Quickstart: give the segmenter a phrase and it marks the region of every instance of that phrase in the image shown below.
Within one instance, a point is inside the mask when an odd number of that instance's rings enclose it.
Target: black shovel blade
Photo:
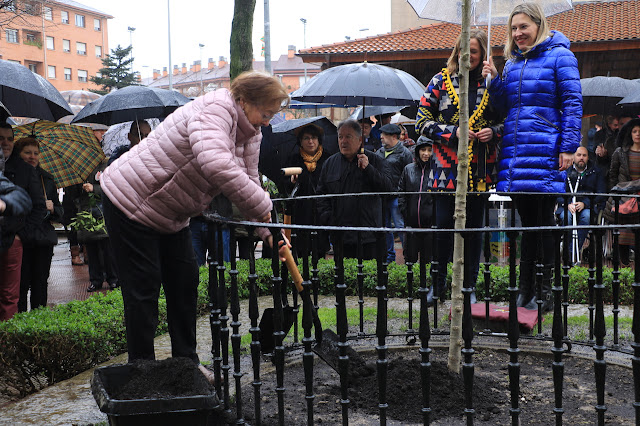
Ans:
[[[273,334],[275,330],[274,316],[273,315],[274,308],[266,308],[259,323],[260,331],[260,340],[262,353],[273,353],[275,346],[275,340]],[[291,329],[296,318],[296,315],[291,306],[283,306],[283,331],[286,337]]]
[[[330,367],[340,375],[339,365],[340,349],[339,345],[340,341],[339,336],[331,330],[325,329],[323,333],[322,343],[314,345],[313,352]],[[346,353],[349,359],[348,367],[348,378],[349,382],[356,380],[360,377],[366,377],[375,373],[375,369],[356,351],[348,345]]]

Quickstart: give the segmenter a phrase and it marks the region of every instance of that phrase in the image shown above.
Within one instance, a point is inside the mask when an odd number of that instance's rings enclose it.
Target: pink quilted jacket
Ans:
[[[119,158],[106,169],[101,178],[101,187],[112,202],[116,206],[131,219],[162,233],[176,232],[188,225],[190,217],[200,214],[217,194],[222,193],[242,211],[250,221],[266,216],[271,211],[272,203],[268,195],[259,184],[258,167],[261,132],[249,122],[240,106],[235,102],[229,90],[221,89],[207,94],[178,109],[164,120],[148,137]],[[263,227],[259,233],[263,238],[268,234]]]

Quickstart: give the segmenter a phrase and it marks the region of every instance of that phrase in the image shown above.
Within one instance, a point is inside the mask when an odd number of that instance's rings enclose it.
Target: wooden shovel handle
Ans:
[[[281,249],[285,258],[285,263],[290,274],[292,278],[294,284],[298,292],[301,293],[303,290],[303,285],[302,287],[303,280],[296,263],[291,252],[289,248],[285,244]]]
[[[284,230],[284,234],[288,241],[291,241],[291,229],[289,228],[285,228]],[[291,224],[291,215],[289,215],[285,214],[283,218],[283,223],[286,225]]]

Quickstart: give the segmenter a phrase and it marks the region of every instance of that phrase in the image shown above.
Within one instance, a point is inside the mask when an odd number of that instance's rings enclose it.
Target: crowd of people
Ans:
[[[337,127],[338,152],[330,156],[323,147],[324,130],[313,123],[296,129],[297,148],[286,164],[302,170],[285,183],[286,190],[302,196],[356,194],[352,196],[297,200],[288,205],[295,224],[367,227],[355,233],[317,233],[315,246],[320,255],[339,247],[341,256],[395,262],[395,238],[399,236],[407,262],[438,260],[440,271],[426,298],[431,305],[446,295],[446,265],[452,261],[453,233],[437,233],[435,246],[429,236],[418,238],[409,232],[379,234],[374,228],[454,228],[454,192],[459,184],[457,151],[462,137],[467,137],[468,157],[466,228],[484,227],[487,197],[480,194],[493,188],[511,194],[525,230],[521,244],[518,308],[550,310],[554,252],[551,231],[539,232],[536,228],[566,221],[587,224],[604,208],[605,198],[578,195],[582,193],[604,193],[621,184],[640,179],[640,119],[611,117],[581,145],[582,97],[577,63],[566,36],[550,29],[540,7],[530,2],[517,5],[509,15],[504,69],[500,75],[491,58],[486,34],[477,28],[470,31],[468,129],[460,129],[460,37],[445,67],[430,80],[418,107],[415,130],[419,137],[414,142],[403,125],[390,123],[391,115],[342,121]],[[0,124],[4,174],[0,173],[0,212],[2,219],[0,246],[0,322],[27,308],[29,293],[31,310],[46,305],[49,270],[57,237],[52,222],[73,225],[77,212],[84,212],[105,226],[88,233],[74,226],[69,235],[73,265],[82,264],[80,245],[85,245],[89,266],[89,291],[122,286],[129,360],[154,359],[153,340],[158,319],[158,299],[162,285],[166,297],[173,356],[189,357],[199,365],[195,337],[198,267],[206,263],[206,242],[212,239],[201,214],[213,206],[226,215],[270,223],[273,203],[261,184],[258,167],[261,131],[290,98],[280,80],[257,71],[239,75],[230,87],[206,94],[172,113],[152,132],[147,122],[133,122],[129,134],[130,144],[119,149],[93,171],[86,183],[67,188],[61,206],[52,176],[39,166],[39,141],[28,137],[15,142],[11,125]],[[473,291],[478,276],[482,235],[476,232],[465,237],[464,283]],[[267,247],[279,246],[281,256],[290,242],[261,228],[255,231]],[[620,236],[621,263],[627,266],[632,239],[629,232]],[[536,289],[537,265],[543,265],[541,292]],[[585,230],[577,232],[578,245],[588,245]],[[251,239],[244,237],[244,257],[251,249]],[[295,248],[301,256],[310,249]],[[557,193],[571,193],[571,197],[557,197]]]

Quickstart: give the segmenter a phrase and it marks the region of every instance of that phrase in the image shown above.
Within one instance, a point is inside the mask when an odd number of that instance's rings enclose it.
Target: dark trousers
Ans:
[[[22,262],[23,246],[20,240],[16,237],[10,247],[0,254],[0,321],[10,320],[18,309],[18,304],[20,292],[21,266]]]
[[[53,246],[46,246],[24,245],[21,270],[20,287],[20,298],[18,304],[18,312],[25,312],[27,309],[27,299],[29,290],[31,290],[30,299],[30,306],[32,310],[47,305],[47,293],[48,281],[53,253]]]
[[[555,226],[555,221],[554,216],[555,198],[550,196],[538,196],[526,195],[516,196],[516,204],[521,221],[523,227]],[[521,241],[521,261],[534,262],[537,260],[546,265],[554,264],[554,257],[553,236],[551,231],[532,231],[523,233]],[[540,256],[538,256],[538,249],[540,249]]]
[[[464,245],[464,287],[475,287],[478,271],[482,246],[482,232],[470,234],[465,234]],[[440,291],[444,291],[447,273],[447,264],[452,260],[454,233],[437,233],[436,239],[437,247],[435,257],[439,264],[438,284],[436,288]],[[452,196],[435,196],[436,212],[436,225],[438,229],[453,229],[455,222],[453,218],[456,199]],[[484,223],[484,214],[487,197],[482,196],[468,196],[466,208],[466,228],[481,228]]]
[[[120,277],[125,310],[125,320],[129,361],[140,359],[154,359],[154,337],[158,321],[158,301],[161,284],[165,292],[167,308],[167,319],[171,340],[173,357],[188,357],[198,363],[199,361],[196,351],[196,324],[197,290],[199,275],[190,231],[187,227],[175,233],[163,234],[130,219],[109,201],[108,197],[104,197],[104,215]]]
[[[99,288],[101,287],[105,280],[109,285],[118,284],[118,278],[109,237],[98,240],[84,243],[90,261],[88,266],[89,272],[90,283]]]

